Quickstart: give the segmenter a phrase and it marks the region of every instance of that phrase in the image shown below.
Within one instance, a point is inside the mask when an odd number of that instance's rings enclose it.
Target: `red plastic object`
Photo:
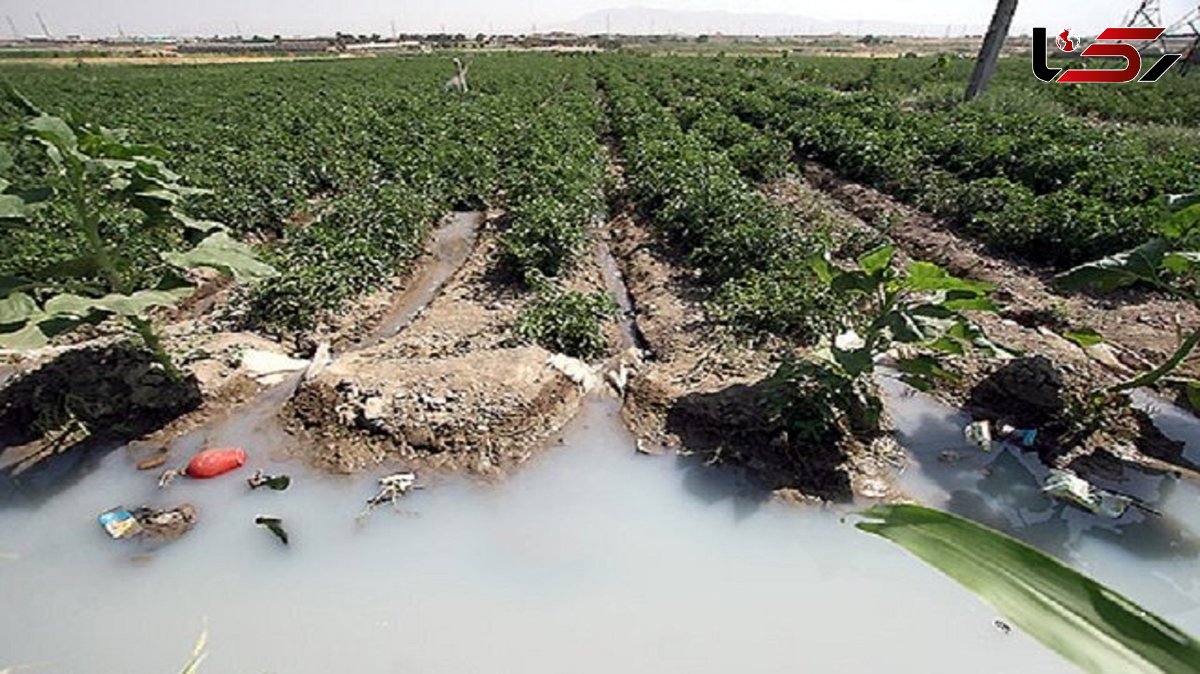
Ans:
[[[215,477],[239,468],[246,462],[246,452],[241,449],[210,449],[202,451],[194,456],[187,465],[186,473],[189,477],[202,479]]]

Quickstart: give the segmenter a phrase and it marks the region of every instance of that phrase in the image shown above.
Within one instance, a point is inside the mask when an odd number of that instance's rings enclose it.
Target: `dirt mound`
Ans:
[[[389,460],[401,460],[413,467],[467,471],[486,476],[498,475],[529,458],[544,442],[545,438],[573,416],[585,395],[579,386],[548,364],[551,354],[541,347],[519,345],[512,332],[521,309],[530,298],[497,273],[496,236],[485,230],[473,252],[427,307],[395,335],[367,348],[343,354],[318,377],[303,384],[283,412],[287,428],[301,437],[304,457],[321,468],[337,472],[361,471]],[[603,287],[596,266],[585,258],[567,283],[572,287],[590,290]]]
[[[200,388],[194,376],[181,381],[173,381],[149,353],[129,343],[119,342],[84,347],[65,351],[36,369],[14,377],[0,391],[0,445],[9,446],[40,442],[56,442],[64,450],[76,444],[75,436],[91,442],[131,439],[156,430],[176,418],[199,407],[202,401]]]
[[[637,326],[651,355],[630,382],[623,413],[643,452],[669,450],[697,456],[703,462],[743,468],[753,484],[791,499],[848,500],[856,493],[877,497],[889,493],[887,470],[876,454],[855,441],[833,437],[822,443],[805,443],[770,418],[766,405],[775,385],[771,379],[779,364],[772,355],[780,350],[769,346],[752,349],[742,345],[708,317],[705,310],[706,292],[694,283],[694,275],[682,270],[637,217],[629,211],[611,222],[613,247],[633,301]]]

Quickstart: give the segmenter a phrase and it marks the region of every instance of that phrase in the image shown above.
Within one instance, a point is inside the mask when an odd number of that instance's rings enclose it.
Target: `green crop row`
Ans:
[[[813,338],[830,311],[823,288],[806,264],[809,257],[820,251],[819,242],[792,226],[783,210],[772,206],[739,171],[732,158],[697,131],[684,131],[674,116],[644,89],[614,68],[604,77],[612,129],[622,148],[628,197],[646,214],[656,229],[713,290],[715,314],[743,332],[766,332],[805,341]]]
[[[718,109],[762,130],[765,138],[788,137],[798,158],[816,158],[848,177],[869,184],[952,221],[996,250],[1060,268],[1120,250],[1144,240],[1161,214],[1161,195],[1195,190],[1200,184],[1200,142],[1170,130],[1101,127],[1084,121],[990,101],[944,109],[907,108],[889,91],[844,91],[791,79],[792,70],[709,62],[686,65],[643,63],[637,68],[648,87],[669,90],[684,81],[687,85],[676,97],[691,107]]]

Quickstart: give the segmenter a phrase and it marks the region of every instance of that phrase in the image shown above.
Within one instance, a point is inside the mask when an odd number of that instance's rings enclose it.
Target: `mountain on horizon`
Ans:
[[[554,25],[551,29],[585,35],[612,33],[629,35],[668,34],[693,35],[716,34],[739,35],[897,35],[939,37],[983,34],[987,25],[913,23],[867,19],[822,20],[800,15],[777,13],[737,13],[720,10],[686,11],[639,7],[625,7],[593,11],[574,20]]]

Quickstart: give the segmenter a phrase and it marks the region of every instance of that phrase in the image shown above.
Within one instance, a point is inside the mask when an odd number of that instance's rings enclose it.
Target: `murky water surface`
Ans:
[[[925,503],[985,522],[1036,546],[1118,590],[1194,634],[1200,634],[1200,485],[1129,469],[1117,479],[1095,481],[1099,486],[1139,498],[1161,513],[1159,517],[1132,509],[1117,520],[1097,517],[1043,494],[1040,487],[1048,471],[1033,455],[999,443],[990,454],[968,446],[961,430],[971,419],[924,396],[907,394],[901,384],[884,380],[893,416],[913,460],[901,479],[908,493]],[[1157,425],[1169,437],[1187,442],[1186,455],[1193,461],[1200,460],[1200,420],[1178,408],[1140,393],[1134,402],[1153,413]],[[946,451],[957,453],[958,457],[944,457]]]
[[[248,415],[179,440],[171,456],[181,459],[200,446],[243,445],[251,452],[247,468],[211,481],[182,481],[160,492],[151,473],[138,473],[123,450],[95,458],[85,476],[63,490],[12,493],[0,516],[0,666],[38,664],[37,672],[177,672],[206,620],[212,651],[204,672],[794,672],[798,671],[1023,672],[1072,671],[1064,662],[1022,633],[1003,634],[992,625],[992,609],[887,541],[857,531],[836,511],[771,505],[729,476],[679,459],[638,456],[611,403],[593,402],[564,434],[565,439],[508,482],[492,486],[436,479],[393,509],[382,507],[361,524],[355,519],[374,487],[371,477],[336,478],[273,462],[272,451],[287,439],[273,427],[268,399]],[[1022,463],[1002,453],[949,465],[926,461],[930,453],[961,445],[957,420],[922,398],[904,398],[902,423],[919,461],[904,478],[930,502],[963,511],[995,509],[995,516],[1194,632],[1200,632],[1194,549],[1181,542],[1195,533],[1200,506],[1194,487],[1159,486],[1171,517],[1155,527],[1096,528],[1056,504],[1038,502],[1035,487],[1024,482]],[[158,549],[106,538],[94,515],[114,505],[171,505],[186,501],[198,506],[202,521],[187,537]],[[256,467],[292,473],[294,484],[287,492],[248,491],[243,479]],[[252,522],[259,513],[281,516],[291,536],[289,548]],[[1189,437],[1200,452],[1200,428],[1193,419],[1166,413],[1163,426]]]

